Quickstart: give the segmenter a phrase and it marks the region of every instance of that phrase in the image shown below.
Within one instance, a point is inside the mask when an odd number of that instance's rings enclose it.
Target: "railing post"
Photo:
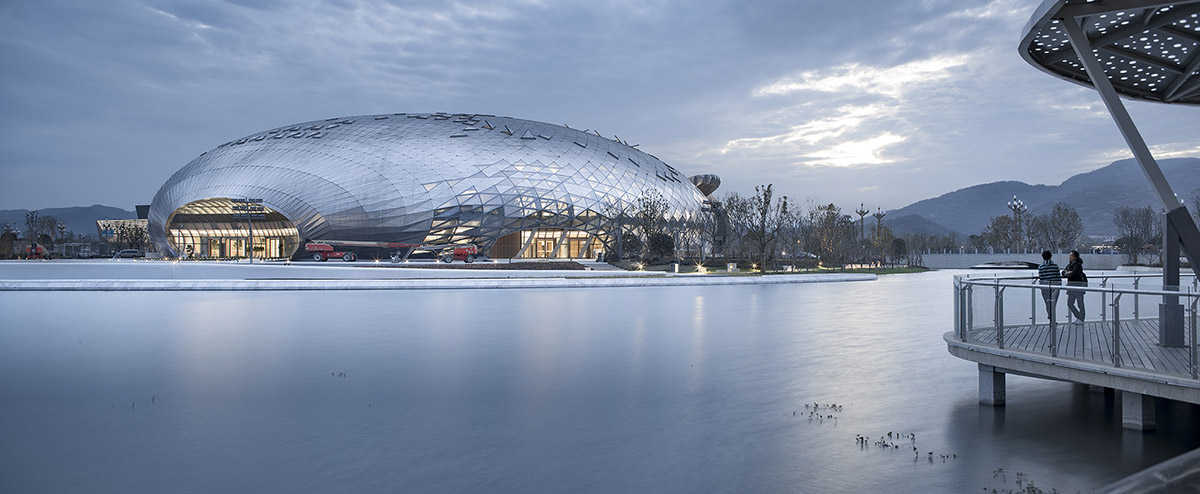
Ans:
[[[1003,295],[1004,288],[998,285],[999,281],[997,279],[995,289],[995,297],[994,306],[995,314],[994,318],[997,331],[997,343],[999,349],[1004,349],[1003,332],[1004,327],[1003,320]]]
[[[1052,357],[1057,357],[1057,332],[1056,309],[1056,301],[1058,293],[1055,289],[1055,285],[1047,285],[1047,287],[1050,291],[1050,298],[1047,303],[1049,308],[1048,312],[1050,337],[1050,348]]]
[[[1200,298],[1196,292],[1192,291],[1191,295],[1190,314],[1190,363],[1191,375],[1193,379],[1198,379],[1197,358],[1197,303],[1200,302]]]
[[[1037,294],[1038,290],[1035,288],[1031,290],[1031,317],[1030,315],[1031,326],[1036,325],[1037,305]],[[1034,280],[1032,285],[1036,286],[1038,284],[1038,280]]]
[[[1112,347],[1113,357],[1113,363],[1115,367],[1121,367],[1120,344],[1120,328],[1119,305],[1119,299],[1122,293],[1114,293],[1113,298],[1112,325],[1113,323],[1113,343]]]
[[[1101,298],[1101,316],[1100,320],[1103,321],[1107,318],[1106,310],[1107,308],[1107,293],[1102,291],[1100,292]],[[1100,287],[1103,288],[1107,287],[1108,278],[1106,277],[1101,279]]]
[[[967,300],[967,331],[973,330],[973,284],[968,284],[966,296]]]
[[[1136,321],[1139,317],[1139,299],[1137,291],[1139,286],[1140,277],[1135,276],[1133,285],[1134,291],[1133,318]]]
[[[956,277],[954,280],[954,328],[961,341],[965,341],[965,334],[963,320],[963,291],[960,282]]]

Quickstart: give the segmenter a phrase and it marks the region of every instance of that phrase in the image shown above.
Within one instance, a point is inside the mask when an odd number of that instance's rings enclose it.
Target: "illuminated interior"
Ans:
[[[504,236],[497,240],[491,252],[491,256],[497,258],[593,258],[603,250],[603,243],[594,235],[580,230],[566,230],[559,228],[544,228],[540,229],[520,231]]]
[[[167,237],[182,258],[203,259],[236,259],[252,256],[261,259],[289,258],[299,246],[298,232],[290,220],[267,206],[263,206],[263,219],[234,219],[233,202],[227,198],[213,198],[190,202],[176,210],[171,216],[166,229]]]

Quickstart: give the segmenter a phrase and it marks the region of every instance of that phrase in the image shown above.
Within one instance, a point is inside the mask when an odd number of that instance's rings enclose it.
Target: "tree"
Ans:
[[[1051,246],[1060,251],[1068,250],[1076,244],[1083,231],[1083,223],[1077,211],[1065,202],[1055,203],[1049,216],[1050,229],[1053,233],[1051,237],[1052,241]]]
[[[981,235],[969,235],[967,241],[967,247],[971,247],[977,251],[979,250],[986,249],[987,245],[986,239],[984,235],[980,234]]]
[[[748,227],[751,221],[751,212],[748,200],[735,192],[729,192],[722,201],[722,210],[724,214],[726,237],[724,243],[725,255],[739,260],[743,257]]]
[[[14,244],[18,238],[17,232],[13,230],[9,224],[5,224],[3,228],[3,233],[0,233],[0,258],[8,258],[13,256],[14,252]]]
[[[1120,252],[1126,255],[1129,263],[1137,264],[1138,256],[1144,245],[1155,243],[1155,238],[1160,236],[1160,222],[1158,216],[1152,208],[1145,206],[1140,208],[1130,207],[1119,207],[1114,214],[1114,223],[1120,233],[1116,244]]]
[[[1017,244],[1021,238],[1020,229],[1020,225],[1010,216],[1006,215],[1002,215],[991,218],[988,225],[981,234],[985,244],[993,248],[1005,249]]]
[[[748,200],[749,209],[751,214],[748,237],[760,259],[760,264],[763,274],[767,271],[768,261],[771,256],[778,232],[786,222],[789,214],[787,197],[783,196],[773,202],[773,184],[755,186],[755,195]]]
[[[718,212],[721,206],[717,201],[710,201],[711,205],[707,208],[701,210],[700,217],[696,223],[691,229],[694,233],[693,237],[696,243],[700,262],[704,262],[709,252],[716,249],[719,229],[719,223]]]
[[[889,249],[897,239],[888,227],[878,222],[872,227],[872,243],[881,266],[886,263]]]
[[[620,242],[631,252],[641,252],[644,247],[643,242],[635,233],[627,232],[623,234]]]
[[[670,206],[658,189],[644,189],[637,200],[636,221],[642,238],[648,241],[657,235],[662,234],[665,228],[666,216]],[[642,257],[644,258],[646,253],[643,247]]]
[[[892,259],[893,263],[900,260],[904,260],[909,253],[906,241],[904,238],[894,238],[890,244],[889,253]]]
[[[1028,223],[1028,237],[1035,248],[1044,249],[1053,249],[1055,241],[1054,239],[1055,235],[1053,227],[1048,216],[1043,215],[1032,217]]]
[[[809,246],[825,265],[844,265],[848,253],[852,250],[857,233],[854,228],[853,221],[849,215],[842,214],[840,208],[833,204],[816,206],[809,210]]]
[[[647,244],[648,249],[653,256],[658,257],[669,257],[674,253],[675,245],[672,237],[664,233],[657,233],[649,237]]]

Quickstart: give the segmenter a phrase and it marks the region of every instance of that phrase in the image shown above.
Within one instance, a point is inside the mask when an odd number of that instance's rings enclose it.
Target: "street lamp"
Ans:
[[[860,216],[860,240],[865,240],[865,216],[871,213],[870,211],[865,209],[864,204],[860,202],[860,207],[854,212]]]
[[[872,215],[877,221],[877,231],[876,229],[877,240],[879,234],[882,233],[881,224],[882,218],[887,214],[877,207],[877,212]],[[884,249],[888,246],[880,246],[881,262],[880,266],[882,267],[886,259],[884,253]]]
[[[1007,204],[1008,208],[1013,211],[1014,219],[1014,249],[1019,249],[1021,242],[1021,234],[1022,230],[1021,225],[1021,215],[1027,211],[1027,207],[1015,194],[1012,199]]]

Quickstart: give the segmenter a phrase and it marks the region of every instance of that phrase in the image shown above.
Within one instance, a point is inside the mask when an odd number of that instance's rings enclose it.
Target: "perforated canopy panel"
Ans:
[[[1165,103],[1200,104],[1200,5],[1200,0],[1174,2],[1125,0],[1098,1],[1076,0],[1048,0],[1040,6],[1024,29],[1019,49],[1021,56],[1032,65],[1055,76],[1089,87],[1092,83],[1069,41],[1061,22],[1078,22],[1088,39],[1099,62],[1118,93],[1126,97]]]

